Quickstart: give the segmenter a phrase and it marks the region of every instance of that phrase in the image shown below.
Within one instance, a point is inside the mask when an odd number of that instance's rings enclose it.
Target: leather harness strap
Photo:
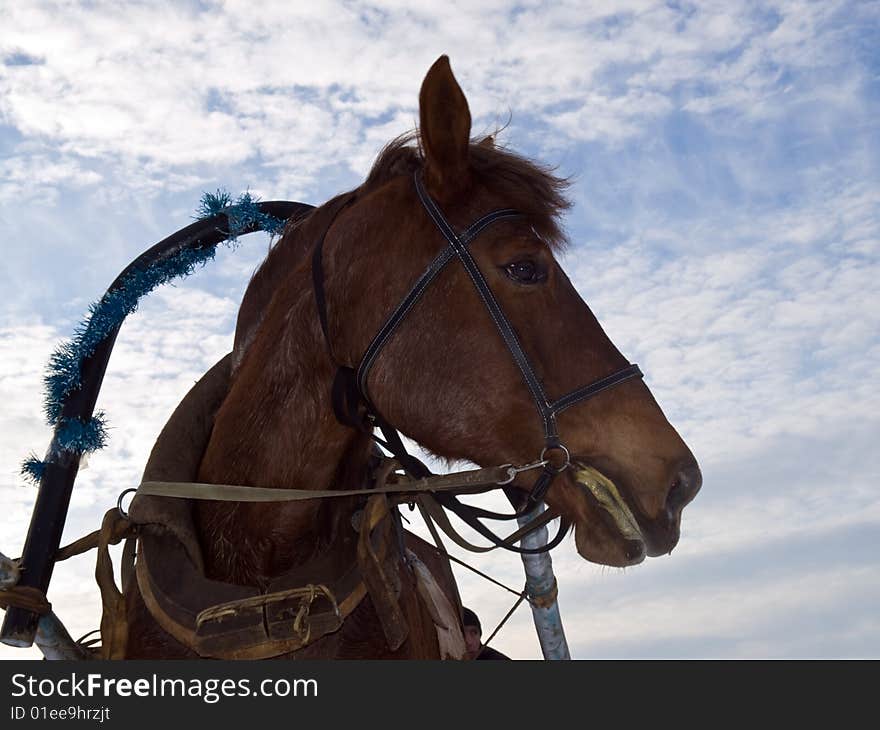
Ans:
[[[476,507],[470,507],[475,517],[471,526],[493,543],[491,547],[479,547],[465,540],[453,527],[441,508],[440,497],[446,493],[480,492],[511,480],[516,472],[524,469],[506,465],[414,479],[396,474],[397,460],[383,458],[376,470],[377,481],[372,488],[357,490],[304,490],[190,482],[143,481],[137,489],[124,492],[134,491],[137,495],[207,500],[251,502],[285,502],[362,495],[397,495],[395,502],[416,503],[430,530],[439,544],[434,528],[434,523],[458,545],[473,552],[487,552],[498,547],[514,551],[519,550],[515,544],[520,538],[560,516],[557,511],[547,510],[506,538],[499,538],[475,518],[499,519],[506,516]],[[564,537],[570,524],[565,520],[560,518],[560,526],[554,538],[545,549],[553,549]]]
[[[437,501],[433,499],[428,495],[419,495],[417,502],[422,518],[426,523],[438,547],[442,545],[434,527],[434,523],[454,542],[461,547],[471,552],[482,553],[491,551],[497,548],[514,549],[516,544],[522,537],[544,526],[561,515],[555,510],[545,510],[533,520],[505,538],[498,538],[492,534],[487,535],[494,543],[497,538],[497,543],[487,547],[477,546],[463,538],[453,527],[449,519]],[[548,543],[548,550],[556,546],[566,534],[568,524],[565,520],[561,519],[562,524],[554,539]],[[481,523],[476,523],[482,527]]]
[[[395,483],[383,483],[367,489],[343,490],[307,490],[191,482],[144,481],[136,490],[137,495],[144,495],[205,500],[254,502],[283,502],[342,497],[382,493],[407,495],[425,492],[459,491],[463,492],[482,490],[487,487],[493,488],[510,479],[512,467],[506,465],[433,476],[416,479],[404,479]]]
[[[40,615],[48,614],[51,610],[51,605],[48,601],[45,594],[37,588],[31,587],[15,585],[0,589],[0,608],[5,610],[11,606],[22,608],[32,611]]]
[[[124,595],[132,578],[132,571],[135,555],[135,540],[136,528],[115,509],[111,509],[104,516],[98,537],[95,577],[100,590],[102,602],[102,616],[100,624],[102,659],[125,659],[129,629]],[[117,543],[125,538],[121,572],[121,591],[116,585],[109,545]]]
[[[367,593],[355,564],[344,574],[333,581],[318,585],[310,583],[261,593],[257,588],[218,584],[186,569],[171,578],[161,571],[165,559],[186,560],[185,553],[179,545],[168,545],[144,537],[135,569],[141,595],[152,616],[166,632],[202,657],[229,659],[264,659],[295,651],[340,628],[344,620],[357,606]],[[215,596],[220,592],[239,593],[239,597],[220,603],[194,591],[194,587],[203,589],[207,584]],[[181,576],[190,579],[190,585],[180,586]]]

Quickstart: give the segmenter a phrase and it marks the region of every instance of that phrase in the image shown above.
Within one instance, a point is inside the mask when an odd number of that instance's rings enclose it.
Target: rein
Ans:
[[[180,482],[145,480],[138,487],[124,490],[118,497],[117,508],[122,518],[129,519],[121,503],[127,494],[188,499],[245,502],[287,502],[355,496],[370,496],[379,494],[396,495],[393,504],[417,504],[439,548],[440,544],[433,522],[454,542],[471,552],[485,552],[501,547],[513,550],[513,544],[525,535],[545,525],[560,515],[552,510],[546,511],[492,547],[482,547],[471,544],[454,529],[435,498],[437,494],[456,492],[480,493],[511,482],[520,472],[541,467],[540,463],[519,467],[507,465],[422,477],[417,479],[396,473],[399,466],[397,460],[384,457],[376,471],[376,482],[371,488],[344,490],[309,490],[191,482]],[[560,542],[566,531],[561,530],[548,549]]]

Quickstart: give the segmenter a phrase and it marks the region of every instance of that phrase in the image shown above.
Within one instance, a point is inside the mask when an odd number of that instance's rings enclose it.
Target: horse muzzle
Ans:
[[[671,553],[677,544],[680,536],[681,515],[684,507],[692,501],[702,486],[702,474],[696,462],[691,459],[676,471],[668,490],[664,506],[656,517],[651,519],[641,518],[640,523],[647,550],[648,556],[653,557]]]

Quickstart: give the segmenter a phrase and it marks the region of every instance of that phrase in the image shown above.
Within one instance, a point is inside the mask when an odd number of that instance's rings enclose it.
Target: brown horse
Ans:
[[[303,489],[350,489],[364,486],[372,451],[370,436],[339,422],[330,401],[338,363],[356,368],[376,333],[446,243],[419,200],[414,174],[454,229],[460,231],[490,210],[514,208],[518,214],[489,225],[468,248],[546,391],[556,397],[628,366],[553,257],[565,242],[558,217],[569,206],[562,193],[565,183],[545,169],[495,145],[490,139],[472,143],[469,105],[443,56],[430,69],[421,87],[419,135],[393,141],[380,155],[366,181],[353,192],[330,201],[288,228],[253,278],[240,309],[228,391],[218,409],[196,479],[203,482]],[[454,262],[442,270],[390,336],[369,371],[369,397],[386,420],[439,457],[490,465],[534,462],[547,436],[522,372],[464,268]],[[633,377],[558,414],[558,434],[575,463],[592,466],[613,482],[638,524],[638,535],[624,534],[606,508],[566,470],[553,481],[544,501],[574,525],[576,549],[584,559],[611,566],[626,566],[671,551],[678,541],[681,512],[700,487],[701,476],[693,455],[665,417],[642,380]],[[270,504],[200,501],[192,512],[208,579],[241,586],[268,586],[275,576],[345,550],[338,536],[349,530],[357,499],[342,499]],[[398,603],[408,625],[406,641],[390,650],[371,594],[364,597],[338,630],[287,656],[315,658],[430,658],[440,656],[434,622],[406,568],[399,569]],[[157,627],[133,581],[127,595],[130,617],[127,657],[195,657],[195,653]],[[317,241],[323,238],[322,262],[327,314],[324,333],[316,304],[311,259]],[[523,472],[512,485],[528,492],[535,472]]]

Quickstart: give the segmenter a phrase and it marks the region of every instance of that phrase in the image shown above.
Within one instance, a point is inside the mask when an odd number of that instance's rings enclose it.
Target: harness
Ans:
[[[635,363],[551,401],[509,321],[470,252],[469,245],[495,222],[524,218],[522,213],[512,209],[494,209],[457,234],[426,190],[419,172],[413,179],[419,201],[446,243],[384,322],[354,369],[340,364],[334,354],[329,328],[323,265],[323,248],[327,233],[340,213],[356,200],[354,192],[343,202],[315,245],[312,260],[313,285],[320,325],[330,357],[337,367],[330,396],[338,421],[367,434],[395,457],[381,459],[376,480],[369,489],[317,491],[178,482],[144,481],[136,491],[141,495],[240,501],[286,501],[335,498],[368,494],[367,515],[381,506],[381,516],[393,518],[401,535],[397,503],[416,503],[438,546],[442,545],[434,523],[460,546],[478,553],[498,547],[524,554],[544,553],[559,543],[570,527],[564,518],[554,539],[539,547],[521,547],[514,544],[560,515],[548,509],[504,539],[482,524],[481,519],[513,520],[534,512],[557,476],[570,467],[570,454],[559,434],[556,416],[563,411],[617,385],[643,374]],[[369,394],[369,374],[386,344],[441,271],[455,259],[463,265],[520,373],[541,419],[544,441],[537,461],[521,466],[505,465],[436,476],[423,463],[408,453],[396,428],[382,415]],[[267,594],[238,596],[222,604],[203,608],[185,621],[171,615],[169,599],[162,600],[148,563],[156,562],[151,558],[138,561],[138,583],[152,614],[165,629],[204,655],[271,656],[285,650],[300,648],[339,628],[344,618],[368,591],[376,605],[390,647],[400,646],[406,635],[406,619],[402,616],[389,577],[396,573],[385,557],[363,546],[373,546],[372,533],[382,520],[376,517],[362,528],[356,566],[343,574],[332,587],[302,586],[303,576],[289,576]],[[462,503],[457,495],[510,485],[520,472],[540,470],[522,507],[509,516]],[[449,509],[494,544],[489,548],[472,545],[455,532],[442,508]],[[311,614],[315,599],[326,602],[324,610]],[[346,596],[346,610],[340,611],[335,596]],[[195,618],[196,630],[182,632],[182,623],[192,624]],[[229,620],[247,624],[230,631]],[[384,548],[383,540],[374,541],[376,552]],[[398,465],[407,473],[400,476]]]
[[[421,170],[414,173],[415,191],[426,213],[445,240],[447,244],[422,273],[373,338],[355,369],[341,364],[335,358],[329,331],[323,267],[323,244],[332,221],[315,246],[312,261],[313,286],[322,330],[331,358],[338,365],[332,392],[333,408],[338,420],[367,434],[391,452],[404,469],[415,479],[432,476],[430,470],[420,461],[408,453],[397,429],[384,418],[369,395],[369,374],[383,348],[440,272],[453,260],[458,260],[466,271],[523,378],[541,419],[544,437],[544,443],[536,462],[514,468],[508,480],[496,482],[499,487],[509,484],[519,471],[541,469],[523,505],[512,514],[503,514],[463,504],[452,492],[433,493],[434,499],[459,517],[496,546],[522,554],[545,552],[556,546],[564,536],[569,526],[563,518],[556,537],[540,548],[524,548],[513,545],[510,538],[501,538],[480,522],[480,518],[499,520],[517,519],[531,512],[542,500],[556,477],[570,466],[570,454],[558,432],[557,415],[565,410],[621,383],[644,375],[635,363],[553,400],[549,398],[513,328],[469,250],[469,245],[484,231],[496,222],[524,218],[523,214],[513,209],[498,209],[485,214],[457,234],[424,187]],[[353,194],[337,215],[355,200]],[[379,428],[385,438],[375,436],[374,426]]]
[[[329,333],[323,267],[323,243],[337,215],[355,200],[354,192],[341,206],[315,246],[312,261],[313,286],[323,337],[337,370],[330,395],[338,421],[366,433],[395,457],[384,459],[383,476],[368,489],[339,493],[145,480],[137,490],[140,495],[244,501],[276,501],[370,494],[363,512],[371,516],[357,532],[357,561],[327,572],[325,583],[315,584],[297,570],[281,576],[270,586],[259,589],[220,584],[209,598],[195,569],[170,577],[158,566],[184,565],[185,552],[179,544],[151,534],[147,524],[130,522],[120,505],[109,512],[101,529],[59,553],[60,528],[54,532],[47,549],[38,551],[48,570],[29,570],[30,580],[44,587],[31,590],[42,601],[33,601],[27,581],[4,593],[10,608],[3,635],[33,634],[38,616],[48,610],[44,592],[55,561],[97,546],[99,553],[97,576],[104,606],[105,656],[124,656],[125,632],[124,588],[136,578],[148,608],[166,631],[204,656],[257,658],[295,651],[336,630],[367,593],[374,600],[389,647],[400,646],[406,635],[405,622],[398,607],[394,579],[397,552],[404,552],[407,565],[418,567],[418,561],[409,550],[386,550],[388,517],[393,519],[401,536],[397,503],[417,504],[438,547],[441,543],[434,522],[461,547],[480,553],[498,547],[524,554],[545,552],[561,542],[569,526],[563,517],[556,537],[541,548],[522,548],[514,544],[560,515],[550,509],[502,539],[479,521],[520,519],[540,504],[555,478],[570,466],[570,454],[558,432],[557,414],[642,373],[635,363],[551,401],[515,332],[469,250],[469,245],[494,222],[524,218],[520,211],[498,208],[456,233],[425,188],[419,171],[413,180],[418,200],[447,243],[378,330],[355,368],[342,365],[335,358]],[[369,374],[382,350],[440,272],[456,258],[465,269],[515,363],[541,418],[544,442],[536,461],[520,466],[510,464],[437,476],[406,450],[398,430],[384,418],[369,394]],[[512,514],[501,514],[462,503],[456,495],[509,486],[521,471],[540,470],[523,505]],[[65,402],[64,413],[91,413],[118,324],[86,363],[96,372],[83,372],[83,388]],[[176,250],[207,245],[200,223],[198,234],[185,229],[140,257],[171,256]],[[450,510],[493,544],[491,548],[472,545],[454,531],[443,508]],[[51,480],[63,478],[69,496],[78,461],[63,465],[48,464],[39,497]],[[115,585],[107,546],[126,538],[121,593]],[[436,587],[421,579],[417,588],[441,626]],[[141,552],[135,568],[134,537],[141,539]],[[29,535],[24,554],[35,553]],[[35,508],[32,526],[45,510]]]

